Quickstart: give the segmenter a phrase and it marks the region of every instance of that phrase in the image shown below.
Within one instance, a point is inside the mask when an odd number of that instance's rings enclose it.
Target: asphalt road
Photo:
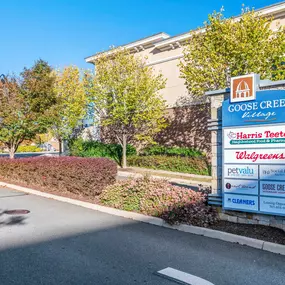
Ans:
[[[251,284],[266,285],[285,285],[285,257],[243,246],[180,232],[173,230],[137,222],[60,202],[5,189],[0,189],[0,208],[2,212],[0,216],[0,285],[7,285],[19,284],[36,285],[48,284],[53,285],[98,284],[127,285],[132,284],[175,285],[176,283],[155,274],[159,270],[169,267],[206,279],[216,285],[247,285]],[[31,213],[22,215],[7,215],[2,211],[26,208]]]

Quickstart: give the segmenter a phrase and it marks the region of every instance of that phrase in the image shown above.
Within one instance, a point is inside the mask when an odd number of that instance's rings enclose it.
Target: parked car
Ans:
[[[49,143],[44,143],[38,146],[44,151],[56,151],[56,149]]]

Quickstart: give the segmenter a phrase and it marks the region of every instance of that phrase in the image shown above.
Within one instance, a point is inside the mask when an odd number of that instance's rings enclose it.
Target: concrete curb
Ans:
[[[184,224],[172,226],[166,223],[162,219],[155,217],[147,216],[142,214],[120,210],[108,207],[81,201],[73,199],[55,195],[16,185],[3,182],[0,181],[0,186],[14,189],[23,192],[63,202],[68,203],[90,209],[113,215],[130,219],[150,224],[180,231],[193,234],[221,240],[233,243],[235,243],[271,252],[282,255],[285,255],[285,245],[282,245],[268,242],[261,240],[246,237],[233,234],[210,229],[200,227],[192,226]]]

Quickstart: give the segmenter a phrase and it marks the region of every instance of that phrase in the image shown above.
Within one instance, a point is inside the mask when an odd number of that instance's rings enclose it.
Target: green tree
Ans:
[[[19,77],[13,76],[7,76],[1,80],[0,87],[0,142],[4,143],[9,150],[10,158],[14,158],[14,155],[22,141],[33,139],[37,134],[46,132],[47,128],[51,124],[50,108],[55,104],[56,100],[53,89],[54,77],[52,74],[52,68],[44,60],[37,60],[33,67],[29,69],[25,68]]]
[[[108,128],[109,133],[121,144],[123,151],[123,167],[127,166],[126,155],[126,147],[128,142],[132,139],[143,141],[152,142],[152,136],[166,126],[164,115],[166,105],[159,91],[165,87],[165,81],[161,74],[155,75],[152,68],[146,65],[144,59],[130,53],[125,49],[118,48],[111,51],[111,54],[101,54],[97,59],[95,63],[96,73],[90,89],[90,94],[97,114],[100,119],[100,125]]]
[[[215,90],[229,87],[230,77],[253,73],[259,73],[262,79],[281,80],[285,78],[285,33],[284,28],[280,24],[277,30],[272,30],[271,26],[273,18],[263,17],[254,11],[247,8],[242,10],[242,14],[239,19],[230,18],[226,19],[223,15],[223,9],[210,15],[203,29],[191,33],[191,38],[184,49],[184,58],[180,64],[181,77],[185,79],[188,90],[191,95],[196,96],[204,95],[205,91],[211,90]]]
[[[79,69],[75,66],[71,66],[63,69],[63,71],[56,71],[55,89],[54,87],[57,100],[57,104],[53,106],[52,110],[53,114],[53,123],[51,128],[51,132],[56,138],[59,142],[60,154],[62,151],[62,140],[68,140],[73,133],[76,128],[82,123],[81,119],[82,120],[86,114],[87,108],[88,103],[87,98],[85,91],[84,78],[86,77],[81,78],[81,73]]]

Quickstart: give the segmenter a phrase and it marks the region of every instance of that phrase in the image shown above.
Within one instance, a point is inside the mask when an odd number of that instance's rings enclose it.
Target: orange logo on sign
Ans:
[[[255,97],[256,87],[255,89],[256,82],[254,73],[246,76],[235,77],[231,79],[231,102],[240,102],[244,101],[255,100],[256,96]]]

